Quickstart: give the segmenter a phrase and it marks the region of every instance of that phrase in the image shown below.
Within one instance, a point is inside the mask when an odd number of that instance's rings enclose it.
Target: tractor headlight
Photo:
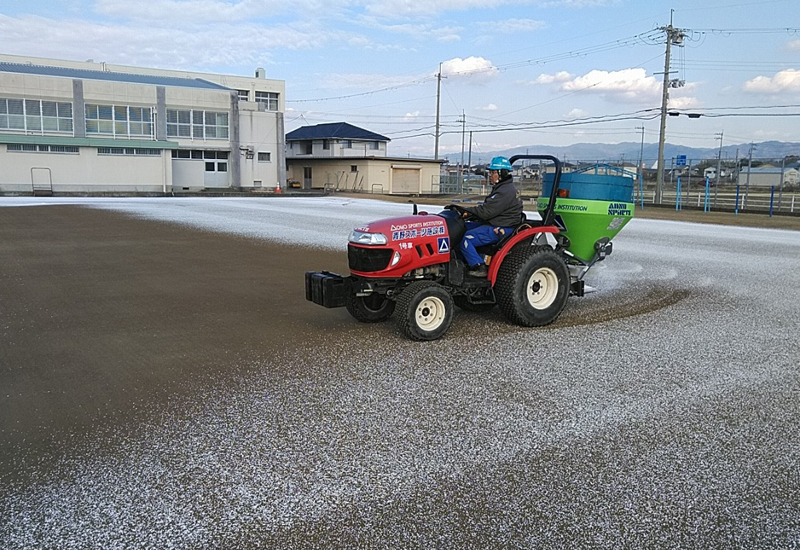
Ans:
[[[353,230],[349,237],[349,242],[357,244],[368,245],[384,245],[388,243],[385,235],[380,233],[374,233],[364,232],[357,230]]]

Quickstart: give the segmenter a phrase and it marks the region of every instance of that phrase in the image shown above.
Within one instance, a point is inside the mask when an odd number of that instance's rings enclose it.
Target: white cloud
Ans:
[[[77,19],[53,20],[36,16],[8,17],[0,14],[0,50],[9,54],[82,60],[89,57],[113,63],[193,70],[211,70],[215,67],[246,67],[269,64],[273,62],[270,51],[278,49],[298,50],[320,48],[330,44],[346,43],[364,47],[365,38],[355,33],[327,30],[312,23],[293,23],[269,27],[253,23],[219,24],[207,28],[189,24],[158,27],[141,22],[123,24],[99,23]],[[30,42],[33,36],[47,36],[49,40]]]
[[[787,45],[787,49],[795,51],[800,51],[800,40],[792,40],[794,41],[790,41]]]
[[[407,120],[412,120],[417,119],[420,115],[420,111],[418,110],[416,111],[410,114],[410,112],[405,114],[404,118]]]
[[[566,114],[566,118],[569,119],[574,119],[583,118],[587,116],[588,112],[582,109],[576,108],[570,111],[570,112]]]
[[[317,75],[316,81],[322,88],[333,90],[362,89],[373,90],[398,87],[405,87],[417,81],[415,81],[406,76],[389,76],[380,74],[360,73],[331,73],[324,75]]]
[[[542,74],[533,81],[534,84],[547,84],[560,83],[568,81],[572,79],[573,75],[566,71],[562,71],[552,75],[546,74]]]
[[[692,97],[674,97],[670,96],[668,103],[668,107],[672,109],[689,109],[696,108],[700,106],[700,102],[696,98]]]
[[[490,77],[500,72],[490,61],[483,58],[471,56],[465,59],[459,58],[450,59],[442,64],[442,75],[450,77],[469,76]]]
[[[491,32],[524,33],[542,29],[546,27],[546,24],[542,21],[530,19],[509,19],[504,21],[496,21],[486,23],[486,29]]]
[[[579,8],[598,7],[615,4],[618,4],[620,0],[550,0],[552,1],[542,3],[542,6],[547,7],[560,7]]]
[[[610,94],[634,100],[651,100],[660,96],[662,87],[661,83],[653,76],[647,76],[645,69],[641,68],[633,68],[619,71],[611,71],[593,70],[585,75],[564,83],[559,88],[565,91],[585,91],[595,93]]]
[[[489,103],[488,105],[481,107],[478,108],[478,110],[485,111],[494,111],[498,110],[498,106],[492,103]]]
[[[796,92],[800,91],[800,70],[790,69],[778,72],[774,77],[759,76],[746,82],[743,89],[748,92],[766,94],[774,94],[788,92]]]
[[[465,11],[476,8],[481,9],[494,8],[506,5],[520,3],[509,0],[429,0],[425,2],[418,2],[407,0],[383,0],[379,2],[364,2],[366,12],[377,17],[388,18],[423,16],[429,16],[448,11]]]
[[[539,0],[432,0],[425,2],[417,2],[409,0],[384,0],[380,2],[369,2],[365,0],[363,2],[368,13],[375,16],[393,18],[402,17],[429,16],[449,11],[465,11],[473,9],[487,10],[506,7],[517,8],[523,5],[552,6],[559,6],[576,8],[593,7],[619,3],[619,0],[553,0],[546,2]]]
[[[98,0],[95,4],[95,10],[100,14],[116,18],[151,22],[166,21],[179,21],[183,24],[189,22],[206,21],[227,22],[243,20],[253,15],[254,2],[247,0],[236,2],[223,2],[216,0],[148,0],[145,10],[141,4],[124,0]]]

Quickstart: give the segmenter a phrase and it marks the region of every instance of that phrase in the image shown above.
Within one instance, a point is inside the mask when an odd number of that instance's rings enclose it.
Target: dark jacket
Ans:
[[[513,182],[513,177],[509,175],[506,179],[500,180],[493,188],[491,194],[486,197],[482,205],[465,208],[486,223],[496,227],[506,227],[515,226],[522,222],[523,208],[523,203],[517,195],[517,190]]]

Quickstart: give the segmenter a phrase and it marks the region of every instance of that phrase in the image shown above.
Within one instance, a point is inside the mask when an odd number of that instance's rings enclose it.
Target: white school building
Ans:
[[[107,64],[0,55],[0,193],[168,193],[186,191],[216,191],[270,188],[285,184],[284,114],[285,108],[285,82],[266,78],[264,69],[257,69],[252,77],[142,68]]]

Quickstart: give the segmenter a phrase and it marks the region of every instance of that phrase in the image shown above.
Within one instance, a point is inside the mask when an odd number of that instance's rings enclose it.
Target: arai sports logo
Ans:
[[[608,215],[613,216],[632,216],[632,211],[628,208],[628,204],[624,203],[610,203],[608,209]]]

